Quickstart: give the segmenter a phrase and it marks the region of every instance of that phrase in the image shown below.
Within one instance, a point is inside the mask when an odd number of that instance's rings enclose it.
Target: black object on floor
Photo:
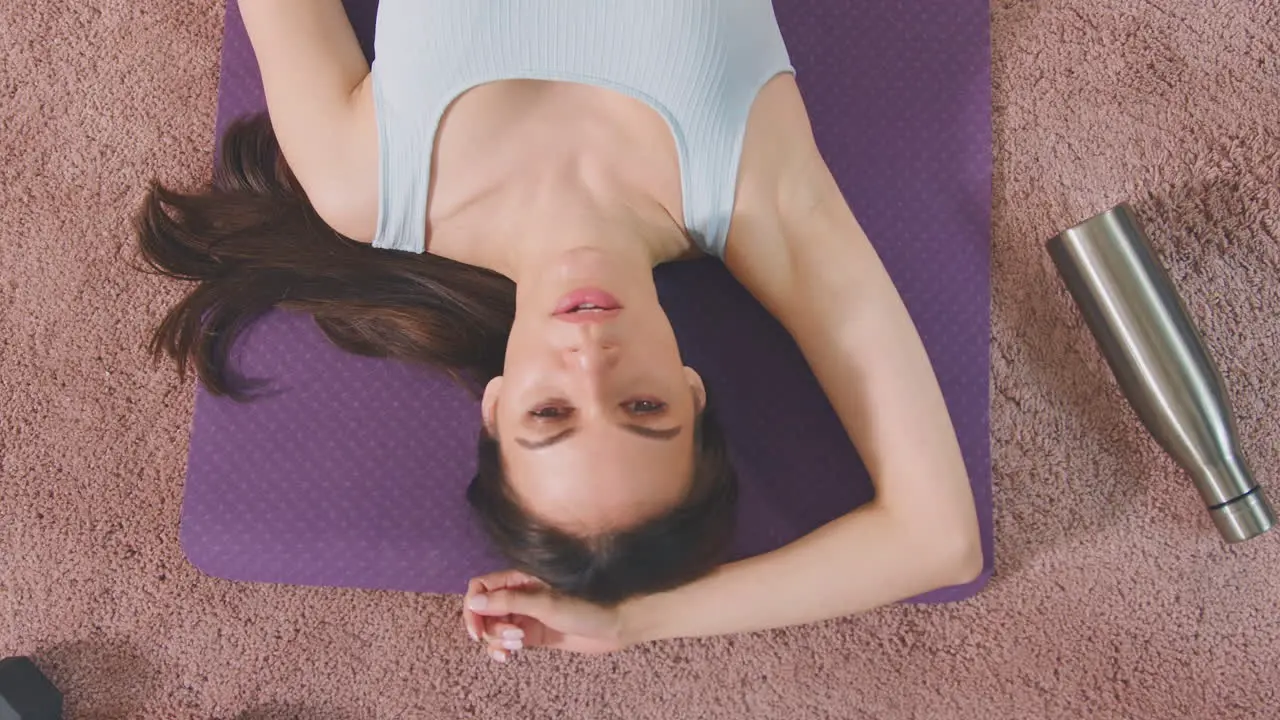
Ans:
[[[0,720],[62,720],[63,696],[53,684],[37,667],[31,660],[25,657],[11,657],[0,661]]]

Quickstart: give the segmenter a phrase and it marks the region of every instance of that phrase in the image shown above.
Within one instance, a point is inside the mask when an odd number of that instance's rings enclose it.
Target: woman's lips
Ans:
[[[571,323],[602,323],[617,317],[620,313],[622,309],[610,309],[606,310],[583,310],[558,314],[553,316],[556,320]]]
[[[552,314],[559,319],[580,322],[592,322],[591,318],[605,319],[615,316],[622,308],[621,303],[612,295],[602,290],[595,288],[581,288],[573,291],[564,296],[558,301]],[[585,316],[579,320],[577,316]]]

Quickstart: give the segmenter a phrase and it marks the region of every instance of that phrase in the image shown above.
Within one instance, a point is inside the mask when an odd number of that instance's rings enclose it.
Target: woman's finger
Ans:
[[[524,632],[522,640],[525,648],[546,646],[549,641],[549,633],[547,627],[540,621],[534,618],[522,615],[511,615],[509,620]]]
[[[516,631],[523,635],[523,631],[510,622],[510,618],[484,618],[485,627],[484,640],[488,654],[494,661],[502,663],[508,662],[514,653],[523,649],[523,640],[512,635],[512,631]]]
[[[499,590],[477,594],[471,594],[466,599],[466,608],[477,614],[485,616],[526,615],[546,622],[555,609],[552,594],[543,590]]]
[[[472,611],[468,609],[467,602],[473,593],[472,588],[476,581],[474,579],[469,585],[468,592],[463,599],[462,617],[465,630],[473,641],[478,642],[481,638],[483,627],[483,618]]]
[[[537,578],[519,570],[504,570],[473,578],[468,583],[467,591],[464,597],[463,617],[464,627],[473,641],[480,641],[485,635],[484,618],[471,608],[471,601],[473,597],[486,595],[495,591],[519,589],[537,591],[546,589],[547,585]],[[494,613],[484,613],[490,615]]]
[[[512,569],[508,569],[473,578],[468,585],[468,595],[480,592],[493,591],[509,588],[536,587],[546,587],[540,580],[524,572]]]
[[[525,631],[508,618],[504,618],[500,620],[486,619],[485,623],[484,638],[491,648],[515,651],[524,649]]]
[[[472,578],[468,583],[467,591],[463,599],[463,610],[462,610],[464,626],[472,641],[478,642],[482,639],[484,619],[468,608],[468,600],[473,596],[488,591],[485,581],[488,576]]]
[[[467,591],[464,597],[463,615],[464,627],[473,641],[479,641],[483,636],[483,618],[468,608],[468,600],[473,596],[509,587],[525,585],[538,581],[525,573],[513,570],[506,570],[472,578],[468,583]]]
[[[479,641],[481,638],[483,618],[468,609],[466,603],[466,597],[464,597],[462,616],[464,627],[467,633],[473,641]]]

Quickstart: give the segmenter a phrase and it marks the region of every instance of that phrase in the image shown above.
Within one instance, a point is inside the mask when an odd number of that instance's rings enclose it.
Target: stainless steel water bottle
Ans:
[[[1240,449],[1235,421],[1223,380],[1164,268],[1160,264],[1130,206],[1121,204],[1062,233],[1048,241],[1048,250],[1130,405],[1159,444],[1191,475],[1219,532],[1227,542],[1241,542],[1264,533],[1275,524],[1275,516]]]

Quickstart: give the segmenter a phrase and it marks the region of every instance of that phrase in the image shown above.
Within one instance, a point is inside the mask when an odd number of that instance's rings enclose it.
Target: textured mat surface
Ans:
[[[308,317],[277,313],[260,322],[242,344],[239,362],[247,376],[271,380],[276,394],[245,404],[200,394],[197,400],[182,523],[183,546],[194,563],[210,574],[230,579],[458,593],[469,577],[503,565],[490,551],[463,500],[472,471],[479,412],[464,392],[430,370],[348,355],[330,346]],[[897,283],[930,351],[960,436],[981,514],[988,572],[992,554],[988,411],[990,116],[989,53],[985,6],[968,1],[904,15],[886,2],[878,9],[811,1],[780,3],[779,17],[824,154]],[[727,432],[743,486],[736,556],[755,554],[783,545],[871,498],[872,486],[840,424],[788,335],[716,261],[708,260],[658,268],[658,285],[687,362],[705,375]],[[234,3],[228,8],[220,84],[219,125],[265,107],[254,57]],[[367,50],[371,45],[377,2],[348,0],[347,9]],[[978,582],[933,593],[928,601],[965,598],[983,584]]]

